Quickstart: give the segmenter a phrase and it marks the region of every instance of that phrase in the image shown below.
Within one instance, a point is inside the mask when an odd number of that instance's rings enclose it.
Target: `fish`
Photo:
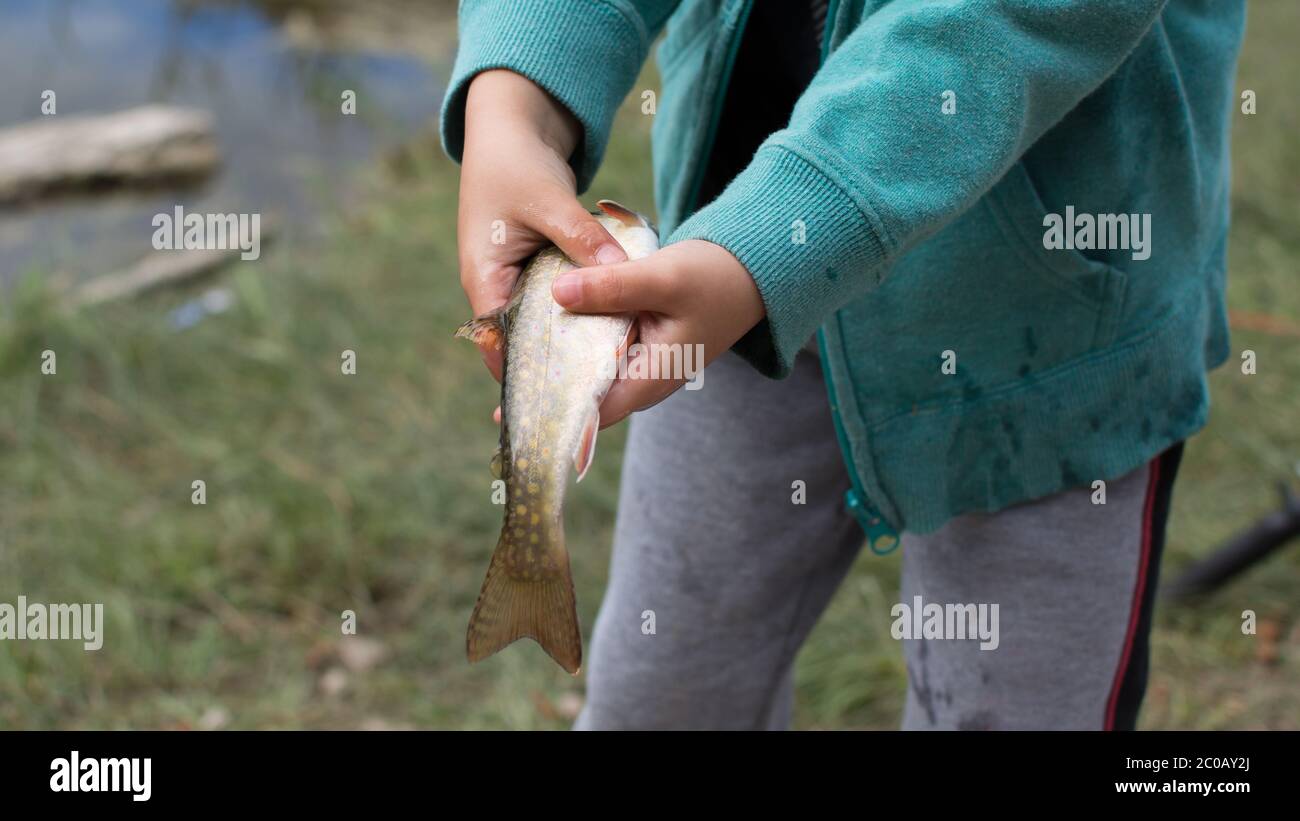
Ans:
[[[531,638],[567,672],[576,676],[582,663],[582,640],[563,524],[563,510],[570,464],[580,481],[593,461],[599,423],[599,405],[614,381],[617,360],[625,355],[634,330],[635,315],[571,314],[554,301],[551,291],[555,277],[579,267],[554,245],[538,251],[523,269],[503,307],[462,324],[455,335],[504,351],[499,448],[491,463],[492,474],[505,483],[504,523],[468,626],[466,648],[469,663],[480,661],[522,638]],[[610,200],[600,200],[595,216],[632,260],[647,256],[659,248],[657,229],[644,217]]]

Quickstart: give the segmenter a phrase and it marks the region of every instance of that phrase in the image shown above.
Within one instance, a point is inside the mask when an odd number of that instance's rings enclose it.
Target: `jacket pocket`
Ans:
[[[986,196],[985,203],[1008,246],[1021,256],[1027,271],[1035,273],[1097,313],[1097,321],[1089,349],[1106,348],[1115,340],[1127,282],[1125,273],[1113,266],[1091,259],[1074,249],[1050,249],[1044,246],[1045,220],[1052,213],[1044,203],[1023,163],[1019,161]],[[1073,230],[1071,226],[1064,226],[1066,231]]]
[[[1017,165],[978,203],[921,244],[901,256],[879,287],[841,309],[837,320],[860,413],[868,425],[878,425],[898,415],[978,401],[995,393],[1031,387],[1041,379],[1113,344],[1127,283],[1122,272],[1072,251],[1054,251],[1042,248],[1044,207],[1024,169]]]

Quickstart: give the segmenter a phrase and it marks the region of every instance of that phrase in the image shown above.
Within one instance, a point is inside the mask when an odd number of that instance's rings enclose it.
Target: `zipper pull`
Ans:
[[[845,494],[846,505],[865,531],[869,548],[877,555],[883,556],[892,553],[901,543],[898,532],[891,527],[875,509],[865,504],[862,499],[855,490],[849,489]]]

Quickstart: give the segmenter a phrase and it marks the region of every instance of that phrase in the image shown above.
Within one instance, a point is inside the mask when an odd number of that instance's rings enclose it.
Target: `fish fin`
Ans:
[[[638,334],[638,327],[635,317],[629,324],[628,328],[623,338],[615,352],[615,360],[620,361],[626,356],[631,346]]]
[[[573,584],[559,523],[554,523],[536,554],[550,560],[552,569],[542,572],[540,563],[525,569],[536,573],[530,578],[513,578],[507,570],[507,555],[517,550],[510,534],[516,529],[513,522],[507,519],[468,626],[467,635],[467,658],[472,663],[482,660],[521,638],[531,638],[566,671],[575,676],[581,668],[582,643]],[[537,529],[523,528],[531,536]]]
[[[650,227],[648,221],[639,214],[614,201],[602,199],[597,202],[597,206],[607,215],[618,220],[628,227]]]
[[[501,351],[505,333],[503,322],[503,309],[497,309],[470,320],[460,325],[453,336],[468,339],[481,346],[488,346]]]
[[[494,454],[490,463],[490,469],[492,476],[496,479],[503,479],[503,470],[505,458],[504,448],[500,447]]]
[[[590,414],[583,428],[574,456],[574,466],[577,473],[577,481],[581,481],[594,459],[595,449],[599,425],[599,410],[597,409]]]

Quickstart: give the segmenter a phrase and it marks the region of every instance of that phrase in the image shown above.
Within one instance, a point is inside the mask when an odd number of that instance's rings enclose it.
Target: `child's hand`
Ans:
[[[704,365],[723,353],[766,316],[761,296],[745,266],[723,247],[703,240],[688,240],[670,245],[642,259],[573,271],[558,278],[553,285],[553,298],[568,310],[583,313],[638,312],[638,341],[644,344],[671,344],[683,346],[683,360],[687,345],[703,344]],[[629,379],[617,379],[602,404],[600,421],[603,428],[619,421],[631,413],[657,404],[686,383],[685,379]],[[690,359],[697,368],[701,362]]]
[[[458,221],[460,279],[476,317],[505,303],[524,262],[539,248],[554,243],[579,265],[608,264],[627,260],[622,248],[577,200],[574,174],[568,162],[581,137],[581,127],[571,113],[542,89],[519,74],[503,70],[484,71],[471,82],[467,98]],[[502,352],[483,348],[484,360],[496,378],[501,379]]]

